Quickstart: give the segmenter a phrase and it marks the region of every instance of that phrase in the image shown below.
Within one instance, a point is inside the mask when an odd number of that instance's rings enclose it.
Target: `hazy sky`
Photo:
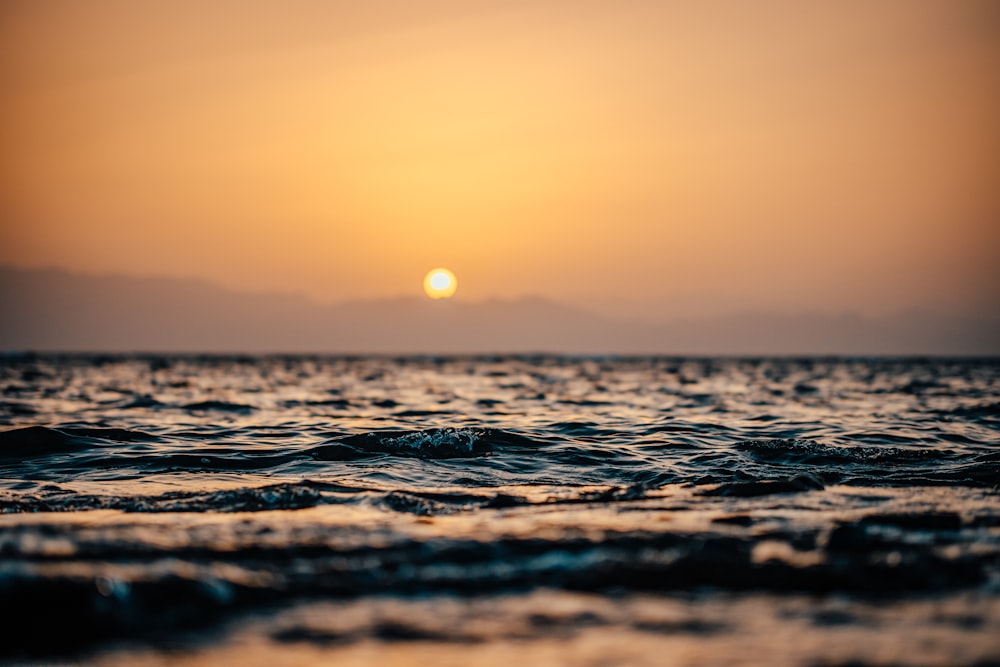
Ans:
[[[601,306],[615,301],[797,310],[891,312],[916,306],[944,309],[1000,309],[1000,3],[953,0],[734,2],[493,2],[174,0],[168,2],[3,0],[0,11],[0,263],[71,268],[88,272],[201,277],[245,290],[296,290],[329,301],[420,293],[425,270],[444,265],[459,275],[461,299],[534,294]]]

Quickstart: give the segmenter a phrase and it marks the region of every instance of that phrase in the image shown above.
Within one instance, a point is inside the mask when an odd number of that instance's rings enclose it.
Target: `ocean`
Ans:
[[[525,356],[407,357],[72,355],[8,354],[0,358],[0,594],[4,610],[0,660],[11,664],[240,665],[685,665],[998,665],[1000,659],[1000,359],[768,359]]]

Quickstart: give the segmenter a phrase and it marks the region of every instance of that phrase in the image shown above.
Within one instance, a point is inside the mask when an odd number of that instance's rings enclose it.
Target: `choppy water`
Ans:
[[[994,360],[753,360],[512,358],[56,357],[8,356],[0,360],[0,592],[7,610],[0,660],[125,664],[198,663],[483,664],[773,664],[777,665],[998,664],[1000,656],[1000,363]]]

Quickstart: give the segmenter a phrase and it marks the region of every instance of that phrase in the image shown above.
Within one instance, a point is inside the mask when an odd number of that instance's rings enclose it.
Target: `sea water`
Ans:
[[[750,665],[985,665],[1000,662],[1000,365],[997,360],[580,358],[541,355],[506,357],[58,356],[8,355],[0,359],[0,587],[4,612],[0,660],[74,664],[363,664]]]

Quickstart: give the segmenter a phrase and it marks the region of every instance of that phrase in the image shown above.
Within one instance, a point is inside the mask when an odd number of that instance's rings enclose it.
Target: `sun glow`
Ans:
[[[454,274],[450,270],[443,268],[435,268],[426,274],[423,284],[424,290],[428,297],[435,299],[445,299],[453,296],[457,288],[457,280]]]

